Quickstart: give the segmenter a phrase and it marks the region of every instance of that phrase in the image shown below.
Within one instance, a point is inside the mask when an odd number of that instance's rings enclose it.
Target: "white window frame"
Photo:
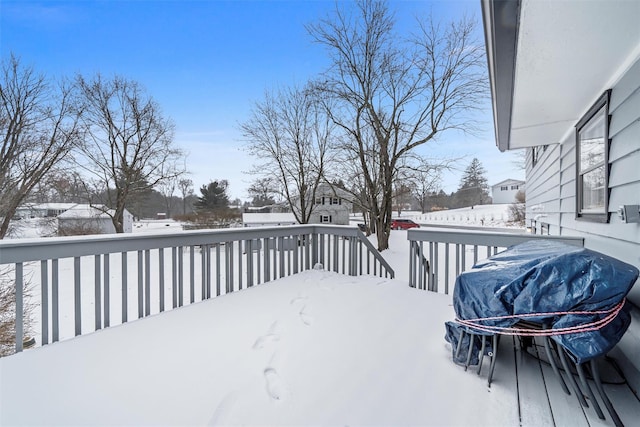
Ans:
[[[609,222],[608,206],[609,202],[609,150],[610,146],[609,131],[610,116],[609,111],[609,106],[611,90],[607,90],[589,110],[576,126],[576,219],[597,222]],[[584,177],[598,172],[602,173],[601,182],[592,192],[598,200],[603,201],[595,206],[590,205],[585,206],[591,199],[585,195],[585,190],[588,190]],[[592,157],[598,160],[594,163],[587,163],[583,155],[587,150],[587,143],[594,146],[588,149]],[[596,137],[589,135],[589,131],[597,130],[601,126],[602,132],[596,132]]]

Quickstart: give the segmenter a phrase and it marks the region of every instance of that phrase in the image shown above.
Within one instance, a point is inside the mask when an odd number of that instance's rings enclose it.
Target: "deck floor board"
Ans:
[[[547,361],[542,346],[530,348],[527,353],[522,349],[517,338],[503,336],[500,341],[497,364],[493,379],[494,383],[511,390],[517,397],[520,418],[519,425],[523,427],[536,426],[613,426],[614,423],[590,379],[589,383],[605,416],[605,420],[599,419],[591,402],[587,399],[589,407],[583,407],[572,389],[570,395],[565,393],[556,375]],[[615,383],[619,380],[615,377],[610,385],[606,382],[613,377],[603,368],[604,389],[625,426],[636,425],[640,417],[640,402],[626,384]],[[488,364],[486,361],[482,371],[485,376],[488,372]]]

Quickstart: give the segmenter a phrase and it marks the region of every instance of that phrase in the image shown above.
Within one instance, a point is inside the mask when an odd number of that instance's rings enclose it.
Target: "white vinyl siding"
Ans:
[[[611,142],[609,157],[610,172],[608,189],[610,193],[608,210],[610,217],[610,223],[599,223],[576,220],[576,138],[573,132],[559,144],[551,144],[546,151],[542,152],[535,167],[531,167],[531,148],[528,152],[527,165],[527,225],[533,222],[549,224],[550,233],[585,237],[585,246],[610,255],[640,268],[640,224],[626,224],[621,221],[616,212],[619,205],[626,204],[640,204],[640,120],[640,61],[638,61],[612,90],[609,111],[611,117],[609,135]],[[636,285],[629,295],[631,301],[640,307],[640,286]],[[585,113],[591,106],[585,105]]]

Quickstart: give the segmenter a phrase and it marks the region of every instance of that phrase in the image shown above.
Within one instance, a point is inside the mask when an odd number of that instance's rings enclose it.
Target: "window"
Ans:
[[[511,188],[511,190],[518,190],[519,188],[519,186],[517,185],[512,185]]]
[[[508,186],[501,186],[500,190],[503,191],[508,191]]]
[[[332,221],[332,216],[330,215],[321,215],[320,218],[320,223],[331,223]]]
[[[577,203],[576,216],[579,219],[602,222],[608,222],[608,161],[609,141],[608,137],[609,119],[608,109],[610,94],[610,90],[603,94],[576,126],[576,143],[577,195],[576,199]]]
[[[316,197],[315,202],[316,205],[319,205],[323,204],[323,198],[321,197]]]
[[[336,197],[333,197],[329,199],[329,204],[332,205],[340,205],[342,200]]]

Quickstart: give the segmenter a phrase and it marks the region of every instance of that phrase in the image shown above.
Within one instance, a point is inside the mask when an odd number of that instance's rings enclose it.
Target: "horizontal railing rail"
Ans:
[[[186,231],[176,233],[99,235],[75,237],[6,240],[0,241],[0,280],[15,281],[15,352],[22,351],[25,337],[24,316],[30,304],[35,307],[39,323],[39,331],[33,331],[42,345],[150,315],[294,274],[321,264],[323,269],[350,275],[371,274],[394,278],[393,269],[357,227],[322,225],[300,225],[298,226]],[[31,299],[25,300],[25,287],[32,290]]]
[[[507,247],[533,239],[550,239],[582,247],[585,239],[579,237],[538,235],[525,233],[501,232],[488,232],[475,230],[430,228],[408,229],[407,237],[410,243],[409,270],[409,285],[416,288],[448,294],[452,283],[460,273],[472,267],[480,257],[488,257]]]

